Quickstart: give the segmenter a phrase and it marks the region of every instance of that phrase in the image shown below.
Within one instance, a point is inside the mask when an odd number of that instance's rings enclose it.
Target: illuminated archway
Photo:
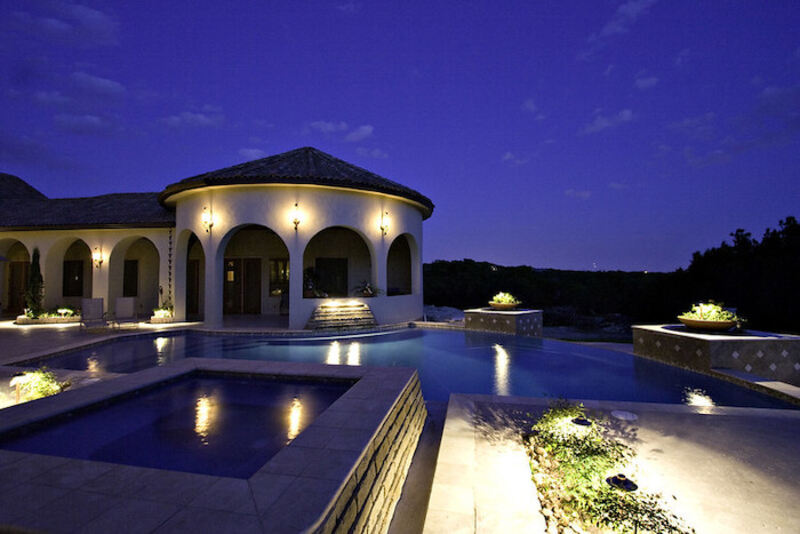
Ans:
[[[303,273],[304,279],[303,298],[325,297],[346,297],[367,283],[374,287],[373,264],[373,255],[367,239],[358,232],[350,228],[339,226],[335,226],[321,230],[308,242],[303,255]]]

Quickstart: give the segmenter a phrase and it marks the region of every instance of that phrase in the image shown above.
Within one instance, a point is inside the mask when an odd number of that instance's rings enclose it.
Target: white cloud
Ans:
[[[220,113],[204,113],[185,111],[179,114],[166,117],[161,119],[161,121],[171,127],[176,127],[189,126],[193,127],[197,126],[201,127],[216,126],[220,125],[224,120],[224,115]]]
[[[613,181],[608,183],[608,187],[615,190],[622,190],[629,189],[629,187],[627,184],[620,182]]]
[[[389,157],[388,153],[380,149],[376,148],[372,149],[368,149],[363,147],[359,147],[356,149],[356,153],[364,157],[368,157],[376,159],[385,159]]]
[[[61,0],[52,0],[48,2],[39,2],[40,8],[47,12],[41,16],[32,15],[30,12],[18,11],[14,13],[14,20],[24,30],[34,34],[81,47],[88,47],[104,45],[113,45],[118,43],[118,23],[110,16],[96,9],[83,5]]]
[[[683,48],[677,55],[674,60],[675,67],[681,67],[687,60],[689,56],[690,52],[690,48]]]
[[[338,122],[319,121],[315,121],[310,124],[311,128],[317,131],[324,133],[332,133],[336,132],[345,131],[348,129],[348,124],[342,121]]]
[[[88,114],[82,115],[60,114],[53,117],[55,125],[63,130],[79,134],[92,134],[102,132],[108,130],[111,126],[111,122],[99,116]]]
[[[682,133],[692,139],[701,140],[709,140],[715,136],[716,132],[716,116],[714,112],[708,112],[701,115],[685,118],[681,120],[670,124],[668,128]]]
[[[58,91],[37,91],[34,95],[35,99],[38,103],[48,105],[62,105],[67,103],[72,100],[68,97],[63,95]]]
[[[635,84],[637,88],[642,90],[654,87],[658,83],[659,79],[653,75],[648,77],[640,77],[635,80]]]
[[[590,198],[593,193],[589,190],[578,190],[570,188],[564,191],[564,194],[569,197],[577,198],[582,200],[586,200]]]
[[[532,113],[536,113],[538,109],[533,99],[529,98],[524,101],[522,105],[522,109]]]
[[[501,158],[501,162],[511,165],[517,166],[522,165],[528,162],[530,158],[522,158],[509,151],[508,151],[503,154]]]
[[[101,96],[122,96],[126,91],[125,86],[118,82],[105,78],[95,76],[82,72],[73,72],[71,77],[75,85],[86,92]]]
[[[350,142],[357,142],[367,138],[371,136],[375,128],[371,125],[362,125],[348,133],[345,138],[345,141]]]
[[[260,149],[256,148],[242,148],[238,150],[238,154],[245,158],[249,161],[249,160],[253,160],[263,158],[268,155],[266,152]]]
[[[336,8],[340,11],[346,13],[353,13],[357,12],[360,8],[360,4],[356,4],[356,3],[351,1],[344,4],[337,5]]]
[[[623,123],[631,121],[634,117],[632,111],[629,109],[624,109],[615,115],[607,116],[597,114],[592,122],[586,125],[580,132],[584,134],[588,134],[598,132],[608,128],[611,128]]]
[[[658,0],[629,0],[619,6],[610,20],[601,28],[600,32],[591,34],[587,39],[588,47],[578,54],[578,59],[585,60],[590,60],[594,57],[596,53],[606,45],[608,40],[614,36],[627,33],[637,20],[649,10]]]
[[[615,67],[613,64],[609,64],[605,70],[603,74],[604,74],[604,77],[607,77],[611,74]]]

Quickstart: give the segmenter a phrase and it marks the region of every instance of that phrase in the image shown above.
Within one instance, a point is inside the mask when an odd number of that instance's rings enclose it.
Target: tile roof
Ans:
[[[0,230],[20,229],[106,228],[121,227],[169,227],[175,225],[175,214],[158,203],[158,193],[119,193],[94,197],[57,199],[39,198],[10,198],[0,195]]]
[[[251,184],[304,184],[330,186],[372,191],[403,197],[421,204],[424,208],[423,215],[426,219],[431,215],[434,205],[431,200],[414,190],[344,161],[312,147],[304,147],[298,149],[194,176],[168,186],[159,196],[159,200],[163,203],[171,196],[182,191],[216,185]]]
[[[43,199],[47,197],[23,180],[16,176],[9,174],[0,172],[0,200],[7,199],[17,199],[21,198],[38,199]]]

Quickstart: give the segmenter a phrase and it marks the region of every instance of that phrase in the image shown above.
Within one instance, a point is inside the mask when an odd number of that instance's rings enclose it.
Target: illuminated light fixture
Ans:
[[[92,254],[92,260],[94,264],[97,269],[100,269],[103,262],[104,261],[102,253],[96,246]]]
[[[624,474],[621,473],[614,476],[606,478],[606,482],[612,487],[626,491],[634,491],[638,489],[638,485],[626,477]]]
[[[210,233],[210,231],[214,225],[214,217],[212,212],[207,208],[209,207],[204,206],[203,211],[201,216],[201,220],[202,224],[205,229],[206,233]]]
[[[292,213],[292,219],[291,221],[294,226],[295,231],[298,232],[298,227],[302,221],[302,215],[299,209],[298,202],[294,202],[294,207]]]
[[[303,409],[301,401],[295,397],[292,401],[289,412],[288,421],[287,442],[292,440],[297,437],[301,430],[302,414]]]
[[[386,236],[390,227],[390,219],[388,211],[383,211],[381,215],[380,223],[379,227],[382,233],[382,235]]]

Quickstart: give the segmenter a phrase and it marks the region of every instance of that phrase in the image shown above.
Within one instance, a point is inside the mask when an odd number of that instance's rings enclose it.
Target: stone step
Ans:
[[[346,328],[363,328],[376,326],[377,323],[371,310],[367,304],[360,302],[335,302],[318,305],[307,324],[306,328],[313,330],[334,330]]]

